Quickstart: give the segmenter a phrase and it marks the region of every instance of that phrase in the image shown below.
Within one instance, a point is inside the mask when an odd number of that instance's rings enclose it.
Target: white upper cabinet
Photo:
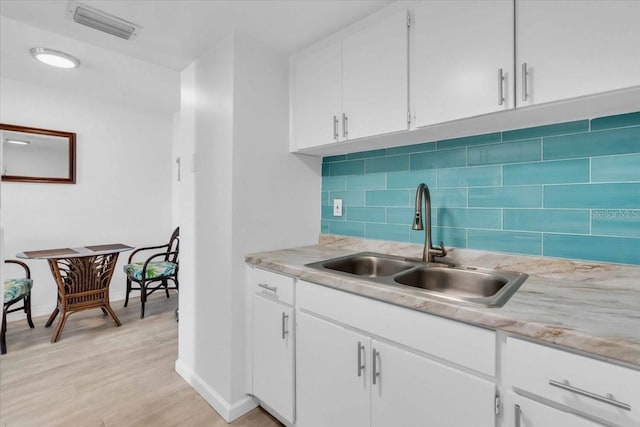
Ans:
[[[411,60],[412,66],[411,91],[417,126],[424,126],[513,108],[514,66],[514,47],[513,2],[501,0],[476,2],[464,0],[418,2],[415,11],[415,44]]]
[[[640,85],[640,2],[636,0],[626,1],[586,1],[568,0],[552,1],[516,0],[516,68],[519,75],[516,81],[516,102],[518,106],[526,106]],[[521,73],[526,67],[526,75]]]
[[[291,61],[292,118],[291,151],[297,151],[341,141],[408,129],[408,40],[407,11],[400,11],[367,26],[335,42],[310,51],[295,58]]]
[[[347,37],[343,41],[343,109],[347,121],[345,125],[348,139],[353,139],[408,129],[408,28],[407,24],[408,16],[406,11],[400,11],[375,24]]]
[[[292,68],[293,90],[292,102],[293,104],[292,119],[295,149],[299,149],[337,142],[341,131],[339,127],[342,113],[342,65],[341,61],[342,51],[342,42],[336,42],[296,61]]]

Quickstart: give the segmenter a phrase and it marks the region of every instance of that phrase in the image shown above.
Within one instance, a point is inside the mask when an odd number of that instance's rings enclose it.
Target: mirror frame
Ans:
[[[76,133],[38,128],[29,127],[0,123],[0,130],[4,130],[41,135],[54,136],[65,138],[68,140],[68,163],[69,165],[68,176],[63,178],[57,177],[43,177],[31,176],[9,175],[2,175],[0,180],[10,182],[24,182],[47,183],[76,184]]]

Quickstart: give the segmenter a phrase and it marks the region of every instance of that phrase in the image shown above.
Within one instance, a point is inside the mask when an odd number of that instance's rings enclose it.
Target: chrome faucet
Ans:
[[[435,257],[443,257],[447,255],[447,251],[441,241],[439,248],[434,248],[432,244],[431,231],[431,205],[430,192],[428,187],[424,182],[418,185],[416,192],[414,221],[412,227],[413,230],[425,230],[425,240],[422,261],[425,262],[433,262]],[[422,207],[422,202],[423,196],[425,201],[424,206],[426,222],[426,226],[423,226],[422,215],[421,211]]]

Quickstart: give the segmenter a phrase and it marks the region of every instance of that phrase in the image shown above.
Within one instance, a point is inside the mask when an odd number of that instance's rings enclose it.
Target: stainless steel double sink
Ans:
[[[306,264],[307,267],[360,279],[383,285],[397,287],[408,287],[435,297],[489,307],[502,307],[528,278],[527,274],[516,272],[435,262],[427,263],[407,258],[370,252],[364,252],[352,255]]]

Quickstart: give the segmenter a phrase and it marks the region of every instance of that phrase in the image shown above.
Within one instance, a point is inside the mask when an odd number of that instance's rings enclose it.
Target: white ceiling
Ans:
[[[236,31],[256,37],[269,46],[288,54],[300,49],[389,4],[392,0],[237,0],[233,1],[211,0],[156,1],[150,0],[125,1],[119,0],[86,0],[81,2],[142,26],[143,30],[138,37],[130,41],[117,38],[75,23],[65,15],[69,2],[64,0],[0,0],[0,15],[42,29],[175,70],[181,71],[201,55],[219,39]]]

